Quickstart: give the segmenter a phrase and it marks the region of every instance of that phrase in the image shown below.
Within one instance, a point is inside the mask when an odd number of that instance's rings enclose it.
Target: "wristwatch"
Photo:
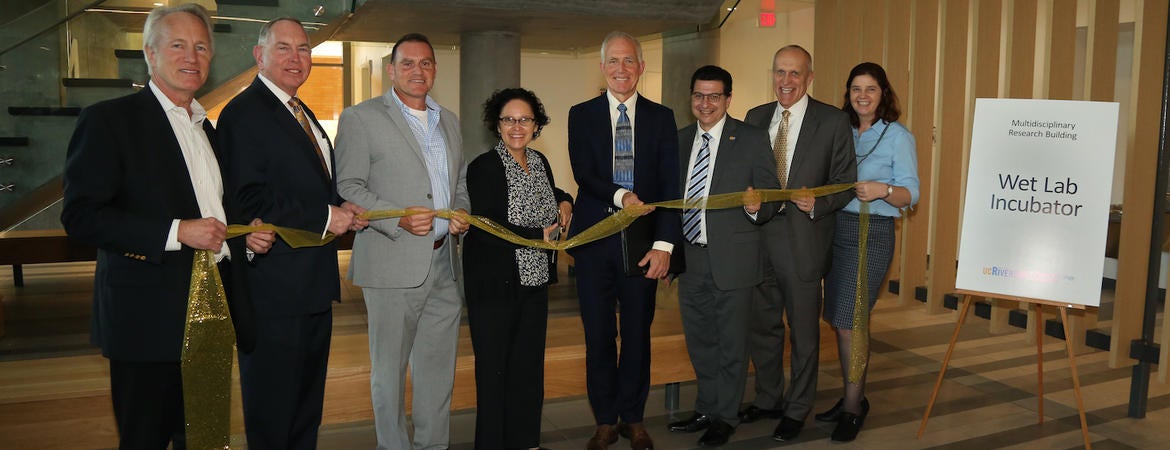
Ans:
[[[887,198],[893,194],[894,190],[894,186],[887,184],[887,188],[886,193],[887,193],[886,198]]]

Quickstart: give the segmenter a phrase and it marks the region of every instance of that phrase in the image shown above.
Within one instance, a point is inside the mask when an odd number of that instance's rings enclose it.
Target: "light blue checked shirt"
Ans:
[[[439,123],[441,112],[441,107],[429,94],[426,99],[426,111],[427,123],[423,124],[420,118],[390,89],[384,95],[397,104],[410,127],[423,152],[426,166],[431,185],[433,209],[443,209],[449,207],[451,196],[446,143],[442,132],[439,128]],[[434,221],[434,238],[439,239],[448,234],[448,220],[436,217]]]

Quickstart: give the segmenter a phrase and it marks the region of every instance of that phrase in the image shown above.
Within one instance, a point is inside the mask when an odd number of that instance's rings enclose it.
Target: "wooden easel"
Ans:
[[[1091,445],[1073,349],[1068,329],[1068,308],[1085,309],[1083,305],[1072,305],[1043,300],[964,290],[955,291],[964,296],[956,326],[943,360],[940,372],[926,408],[917,436],[921,438],[940,389],[945,373],[950,361],[960,330],[969,311],[973,297],[991,297],[1035,304],[1037,308],[1035,316],[1036,320],[1035,328],[1037,349],[1038,401],[1039,424],[1044,422],[1043,358],[1043,321],[1041,311],[1043,305],[1055,306],[1060,312],[1065,337],[1066,349],[1069,362],[1085,448],[1091,450]]]

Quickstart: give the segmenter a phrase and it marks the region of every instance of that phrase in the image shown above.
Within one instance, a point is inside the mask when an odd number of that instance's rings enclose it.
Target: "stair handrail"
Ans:
[[[30,34],[11,45],[0,50],[0,57],[8,52],[15,49],[28,42],[49,31],[54,30],[62,24],[84,13],[89,9],[98,6],[107,0],[94,0],[87,4],[55,21],[38,32]],[[58,2],[51,2],[26,13],[20,17],[8,22],[10,24],[20,22],[26,17],[38,13],[41,9],[59,6]]]

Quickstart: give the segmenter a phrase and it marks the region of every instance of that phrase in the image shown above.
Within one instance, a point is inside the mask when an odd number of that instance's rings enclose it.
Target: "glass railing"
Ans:
[[[55,0],[36,7],[31,0],[17,18],[0,21],[0,230],[61,228],[57,220],[65,152],[79,109],[99,101],[128,94],[142,87],[148,77],[142,51],[142,28],[149,11],[158,4],[200,3],[213,15],[216,50],[209,79],[198,96],[209,110],[227,99],[252,80],[255,63],[252,53],[261,25],[275,17],[294,17],[302,21],[314,42],[320,42],[362,2],[351,0],[271,0],[272,6],[241,5],[237,3],[263,3],[256,0],[197,0],[173,1],[127,0]],[[22,11],[17,4],[11,9]]]

